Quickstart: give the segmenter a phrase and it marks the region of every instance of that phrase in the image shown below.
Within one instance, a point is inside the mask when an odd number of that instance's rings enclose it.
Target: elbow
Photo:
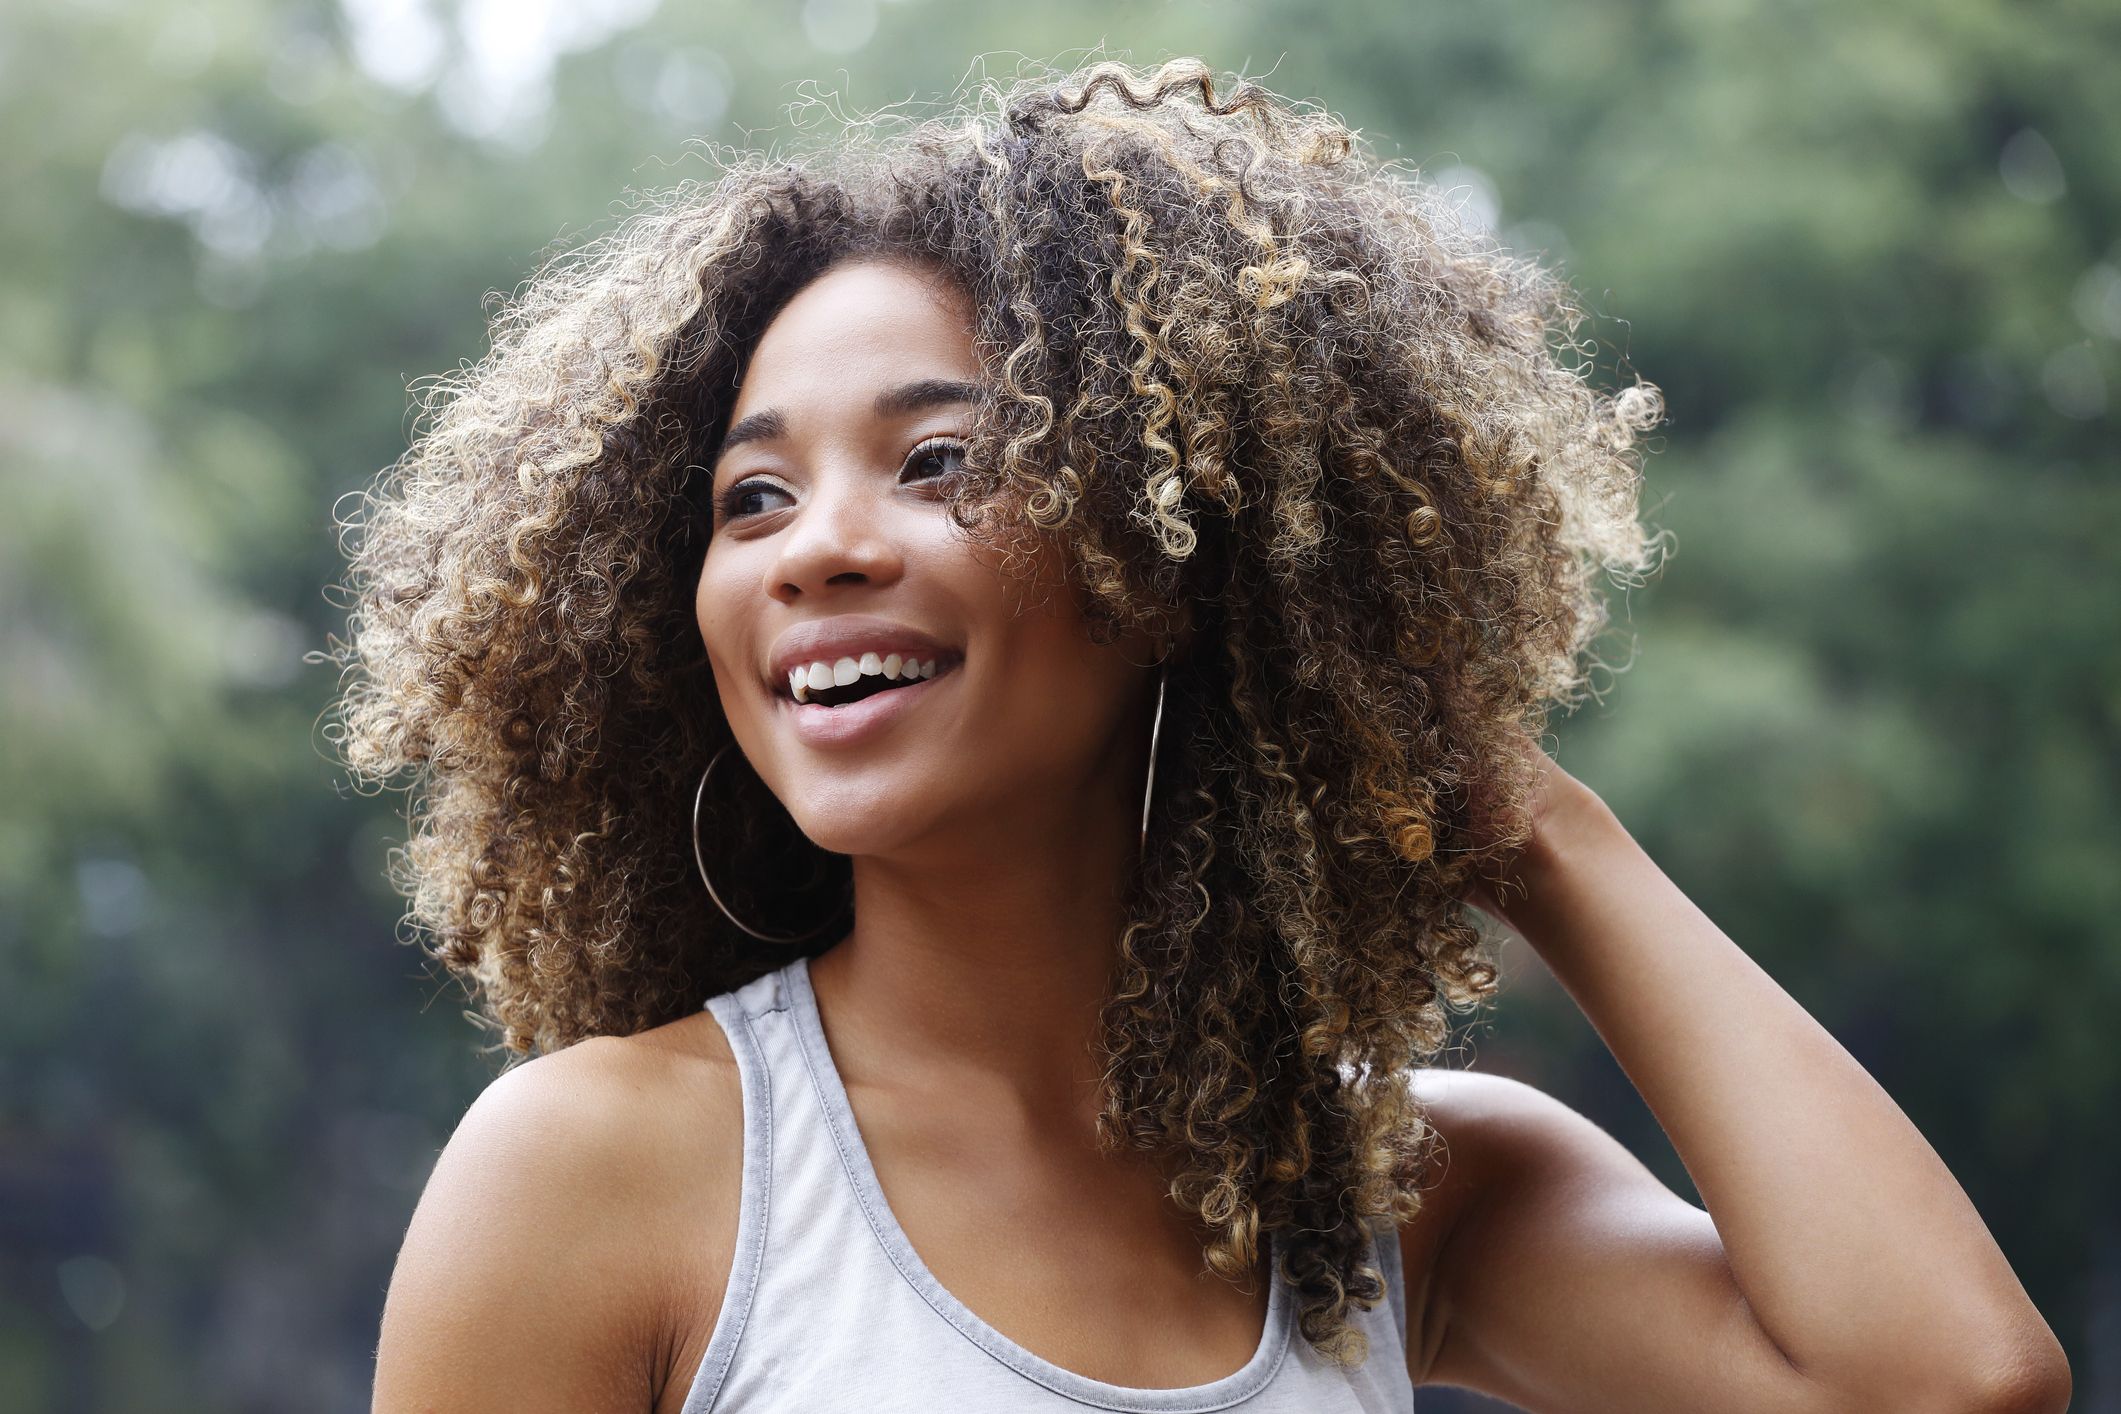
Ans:
[[[1994,1359],[1971,1385],[1972,1395],[1954,1407],[1966,1414],[2068,1414],[2073,1394],[2073,1382],[2067,1359],[2052,1334],[2043,1329],[2044,1341]]]
[[[2064,1352],[2044,1323],[2038,1323],[2036,1333],[2013,1344],[1992,1344],[1984,1351],[1962,1351],[1948,1364],[1935,1356],[1926,1367],[1894,1373],[1874,1369],[1859,1392],[1841,1385],[1823,1405],[1839,1414],[1865,1414],[1885,1408],[1933,1411],[1937,1414],[2068,1414],[2073,1396],[2072,1374]]]

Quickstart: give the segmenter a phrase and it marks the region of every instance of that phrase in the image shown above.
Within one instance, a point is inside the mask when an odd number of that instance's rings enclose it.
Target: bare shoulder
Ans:
[[[468,1410],[648,1409],[666,1406],[665,1389],[689,1379],[718,1311],[732,1260],[742,1172],[742,1098],[735,1062],[715,1020],[703,1012],[631,1037],[598,1037],[524,1063],[498,1076],[469,1107],[435,1165],[408,1227],[386,1300],[377,1355],[375,1410],[446,1408]]]
[[[1741,1373],[1790,1407],[1803,1407],[1786,1385],[1787,1363],[1765,1338],[1735,1284],[1716,1226],[1706,1211],[1673,1191],[1611,1134],[1564,1102],[1529,1084],[1474,1072],[1422,1072],[1415,1082],[1444,1150],[1436,1225],[1404,1233],[1403,1251],[1421,1262],[1425,1305],[1409,1367],[1417,1382],[1462,1386],[1527,1406],[1609,1404],[1618,1391],[1598,1386],[1599,1373],[1623,1368],[1629,1389],[1662,1380],[1670,1390],[1735,1389]]]
[[[1558,1099],[1535,1086],[1493,1073],[1426,1067],[1413,1072],[1415,1090],[1447,1150],[1456,1148],[1460,1164],[1494,1164],[1525,1155],[1523,1151],[1563,1139],[1582,1128],[1595,1129],[1590,1121]]]
[[[1490,1073],[1422,1067],[1412,1072],[1413,1090],[1437,1136],[1420,1213],[1399,1232],[1408,1303],[1408,1366],[1418,1384],[1429,1372],[1444,1335],[1449,1306],[1446,1288],[1453,1242],[1470,1210],[1523,1167],[1536,1151],[1591,1123],[1551,1095],[1523,1082]]]

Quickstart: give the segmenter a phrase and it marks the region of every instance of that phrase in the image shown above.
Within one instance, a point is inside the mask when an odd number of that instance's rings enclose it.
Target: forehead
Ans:
[[[786,408],[810,400],[843,401],[848,393],[918,378],[978,379],[979,366],[974,347],[974,310],[963,291],[941,274],[890,261],[866,259],[837,266],[800,290],[768,325],[749,361],[732,414],[737,417],[765,407]]]

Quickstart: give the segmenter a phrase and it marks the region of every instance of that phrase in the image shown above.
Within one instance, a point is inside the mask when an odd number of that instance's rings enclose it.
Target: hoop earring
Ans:
[[[705,864],[699,833],[699,816],[708,779],[730,744],[726,744],[714,754],[703,772],[695,794],[691,822],[693,851],[698,872],[713,904],[731,924],[754,939],[775,944],[788,944],[804,942],[824,931],[826,924],[801,934],[785,935],[762,932],[738,919],[729,909],[713,885]]]
[[[1152,803],[1157,751],[1168,680],[1168,657],[1160,670],[1156,707],[1153,719],[1147,778],[1144,795],[1138,856],[1144,854]]]

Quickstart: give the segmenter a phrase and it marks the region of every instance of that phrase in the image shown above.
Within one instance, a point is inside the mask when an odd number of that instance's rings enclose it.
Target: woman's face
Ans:
[[[900,263],[869,258],[836,266],[797,293],[766,329],[745,372],[713,473],[715,521],[695,599],[697,617],[724,711],[743,754],[812,840],[837,854],[878,855],[1087,842],[1078,836],[1138,811],[1146,760],[1147,645],[1094,645],[1051,545],[1042,545],[1029,581],[1006,579],[994,555],[953,525],[945,497],[981,392],[970,301],[944,277]]]

